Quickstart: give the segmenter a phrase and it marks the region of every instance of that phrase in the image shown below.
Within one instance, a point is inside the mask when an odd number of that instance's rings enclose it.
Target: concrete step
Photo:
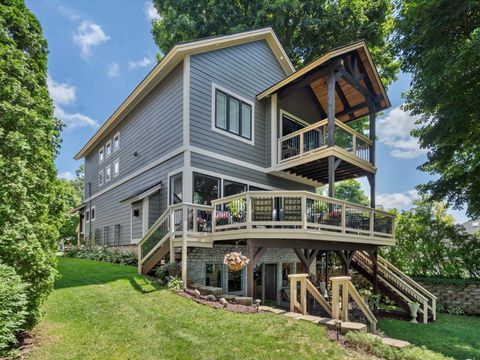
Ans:
[[[349,332],[351,331],[362,332],[367,332],[367,325],[361,323],[349,322],[342,322],[341,327],[341,333],[344,335]]]
[[[289,317],[294,319],[298,319],[303,315],[298,313],[292,312],[286,312],[281,315],[283,315],[287,317]]]
[[[235,297],[235,302],[238,304],[249,306],[251,306],[253,303],[253,298],[251,297]]]
[[[281,309],[275,308],[268,306],[259,306],[259,310],[268,312],[276,314],[283,314],[287,311]]]
[[[399,348],[402,348],[407,347],[412,345],[409,342],[401,340],[390,338],[382,338],[382,341],[384,344]]]

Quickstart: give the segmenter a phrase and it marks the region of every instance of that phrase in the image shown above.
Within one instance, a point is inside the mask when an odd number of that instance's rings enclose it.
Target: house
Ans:
[[[461,225],[466,233],[473,235],[479,232],[480,228],[480,219],[474,219],[466,221],[462,224]]]
[[[404,276],[387,268],[377,254],[378,246],[394,246],[394,218],[391,214],[375,209],[375,118],[377,113],[388,108],[390,103],[367,47],[363,41],[337,48],[298,70],[294,68],[272,28],[257,30],[178,44],[153,69],[78,153],[74,159],[85,159],[85,202],[80,209],[83,237],[99,245],[138,249],[139,272],[146,273],[162,261],[181,260],[183,281],[219,287],[226,293],[247,295],[282,303],[289,284],[288,275],[300,272],[322,273],[328,283],[327,258],[333,251],[340,257],[345,271],[353,267],[370,279],[375,287],[390,294],[405,307],[412,295],[411,287],[392,283],[389,278]],[[371,208],[334,200],[335,181],[367,176],[371,187]],[[237,248],[251,260],[248,266],[237,272],[229,271],[223,263],[224,255]],[[364,116],[369,118],[368,135],[358,132],[348,125]],[[317,195],[314,188],[328,183],[329,197]]]

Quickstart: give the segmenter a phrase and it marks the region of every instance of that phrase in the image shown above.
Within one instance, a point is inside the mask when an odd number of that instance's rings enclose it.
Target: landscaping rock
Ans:
[[[207,298],[207,300],[211,301],[215,301],[217,300],[215,296],[212,294],[208,294],[206,298]]]
[[[209,294],[213,295],[218,296],[222,295],[223,291],[223,289],[222,288],[206,286],[200,286],[198,289],[202,295],[209,295]]]
[[[199,297],[201,294],[199,290],[198,289],[194,289],[192,293],[193,293],[195,297]]]
[[[251,297],[235,297],[235,302],[242,305],[251,306],[253,303],[253,298]]]
[[[295,319],[298,319],[303,315],[298,313],[292,312],[287,312],[282,315]]]
[[[228,303],[226,299],[222,297],[222,298],[219,299],[220,305],[221,303],[224,308],[228,306]]]
[[[326,326],[328,330],[336,330],[335,321],[334,319],[328,318],[321,318],[323,319],[319,320],[317,324]]]
[[[201,287],[202,285],[200,284],[194,283],[188,286],[190,287],[190,288],[194,290],[195,290]]]
[[[219,296],[225,299],[225,300],[229,302],[233,302],[234,301],[236,297],[235,295],[227,294],[223,294]]]

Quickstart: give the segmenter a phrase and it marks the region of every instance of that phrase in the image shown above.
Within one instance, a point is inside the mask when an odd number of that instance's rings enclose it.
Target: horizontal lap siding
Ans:
[[[191,130],[190,141],[192,145],[216,152],[260,166],[267,166],[269,162],[269,155],[266,151],[266,142],[270,141],[266,113],[268,102],[264,100],[260,102],[255,99],[257,94],[284,78],[285,74],[278,61],[264,40],[192,56],[190,62],[190,124]],[[212,82],[255,103],[255,123],[254,146],[216,132],[211,130],[212,116]]]
[[[122,179],[142,167],[163,156],[182,145],[183,139],[183,65],[180,64],[143,100],[135,108],[90,154],[85,157],[85,184],[92,183],[92,195],[106,187]],[[102,145],[106,144],[120,130],[120,149],[102,163],[98,164],[98,151]],[[102,186],[98,187],[98,172],[114,162],[118,157],[120,161],[120,175]],[[88,187],[86,187],[86,198],[88,198]],[[144,187],[140,183],[139,191]]]
[[[265,172],[258,171],[243,167],[220,160],[216,159],[200,154],[192,153],[191,161],[192,167],[209,171],[221,174],[227,178],[229,177],[241,179],[247,182],[251,182],[286,190],[303,190],[314,191],[313,187],[264,173]]]
[[[120,202],[135,193],[136,189],[145,188],[161,182],[162,186],[159,197],[160,209],[156,211],[160,214],[164,212],[167,206],[168,178],[168,173],[183,167],[183,155],[181,154],[161,164],[115,188],[106,193],[94,198],[91,203],[96,209],[96,220],[92,222],[92,236],[95,232],[95,229],[99,228],[102,234],[105,226],[109,226],[110,241],[113,242],[113,230],[115,225],[120,224],[120,245],[126,245],[130,244],[130,229],[131,205],[120,204]],[[86,224],[86,233],[88,234],[90,224]],[[87,202],[87,209],[89,205]]]

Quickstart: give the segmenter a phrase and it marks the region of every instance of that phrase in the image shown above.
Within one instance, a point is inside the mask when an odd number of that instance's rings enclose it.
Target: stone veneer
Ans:
[[[206,269],[207,264],[222,264],[222,288],[226,294],[228,291],[228,271],[227,266],[223,264],[225,254],[234,251],[238,251],[245,255],[246,253],[246,246],[237,246],[236,248],[232,245],[216,245],[212,248],[192,248],[188,255],[188,260],[187,264],[188,270],[188,278],[189,282],[205,285]],[[272,248],[267,250],[258,264],[277,264],[277,285],[278,290],[281,286],[282,270],[281,263],[297,264],[298,258],[292,249],[280,249]],[[242,270],[242,288],[246,293],[246,267]]]
[[[437,306],[443,306],[446,310],[450,307],[457,307],[462,309],[467,315],[480,315],[480,284],[459,285],[451,284],[428,284],[418,281],[423,286],[437,297]]]

